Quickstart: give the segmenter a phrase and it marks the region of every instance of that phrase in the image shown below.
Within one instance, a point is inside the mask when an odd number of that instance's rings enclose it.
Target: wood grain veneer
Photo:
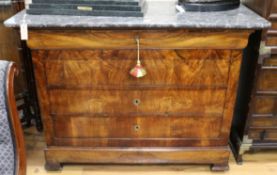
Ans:
[[[82,30],[82,32],[78,32],[75,30],[34,30],[30,31],[28,43],[29,47],[33,49],[90,49],[94,48],[103,49],[110,49],[114,48],[119,49],[125,49],[136,48],[136,44],[134,40],[138,35],[140,38],[141,48],[155,49],[160,48],[160,49],[171,48],[169,49],[188,48],[223,49],[242,49],[247,45],[249,30],[236,30],[228,31],[220,30],[216,31],[186,30],[180,30],[182,29],[175,30],[165,29],[163,30],[92,30]]]
[[[228,140],[236,95],[237,85],[242,57],[242,49],[246,47],[250,31],[244,30],[210,30],[206,31],[198,30],[167,29],[135,30],[58,30],[51,29],[47,30],[31,30],[28,44],[32,51],[33,60],[40,103],[44,124],[47,147],[45,151],[46,157],[46,168],[51,170],[60,168],[61,163],[185,163],[203,163],[214,164],[212,170],[226,170],[228,166],[229,151],[228,146]],[[145,77],[138,79],[130,76],[129,72],[136,62],[136,52],[135,39],[137,35],[141,40],[141,60],[148,73]]]

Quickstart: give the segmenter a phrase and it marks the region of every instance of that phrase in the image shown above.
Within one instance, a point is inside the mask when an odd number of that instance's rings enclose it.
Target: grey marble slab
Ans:
[[[271,26],[270,22],[261,17],[243,5],[242,5],[237,9],[228,11],[216,12],[185,12],[181,13],[176,11],[175,6],[176,2],[172,1],[146,1],[145,17],[103,17],[81,16],[43,15],[30,15],[26,14],[26,11],[22,11],[4,22],[5,26],[10,27],[18,27],[24,21],[32,28],[55,27],[62,28],[69,27],[102,28],[212,28],[235,29],[258,29],[267,28]]]

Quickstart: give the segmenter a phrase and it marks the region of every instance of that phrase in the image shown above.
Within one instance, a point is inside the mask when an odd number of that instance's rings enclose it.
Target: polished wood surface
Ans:
[[[273,66],[269,67],[262,67],[260,73],[259,71],[259,76],[257,82],[257,91],[266,91],[274,93],[274,90],[276,93],[277,87],[277,66],[273,67]]]
[[[141,48],[156,49],[156,48],[163,49],[193,48],[218,49],[242,49],[247,45],[248,37],[250,31],[244,30],[233,30],[229,31],[215,30],[189,30],[173,29],[150,30],[86,30],[82,30],[82,33],[77,30],[31,30],[29,34],[28,46],[33,49],[89,49],[93,48],[102,49],[110,49],[114,48],[119,49],[125,49],[136,48],[135,38],[139,35],[141,46]]]
[[[11,123],[14,138],[16,155],[15,154],[16,168],[16,175],[26,175],[26,155],[25,144],[22,127],[21,126],[20,120],[17,109],[16,104],[14,92],[14,80],[16,72],[18,75],[18,71],[14,63],[10,63],[8,72],[7,73],[8,76],[6,82],[6,86],[7,100],[9,115]]]
[[[218,136],[221,122],[220,118],[196,119],[192,117],[184,118],[186,117],[169,117],[165,118],[161,117],[147,117],[139,117],[125,118],[119,117],[103,118],[76,117],[69,119],[59,119],[55,120],[55,129],[57,138],[71,138],[76,140],[81,139],[87,138],[92,139],[103,138],[128,139],[128,138],[136,140],[137,139],[162,139],[166,140],[175,138],[176,139],[185,137],[188,141],[189,138],[194,139],[206,139],[210,138],[216,139]],[[143,146],[147,145],[151,146],[151,144],[144,143]],[[78,129],[80,125],[83,126],[82,129]],[[153,122],[157,126],[151,126]],[[61,127],[64,130],[59,131]],[[85,125],[90,122],[89,126]],[[189,130],[186,128],[191,128]]]
[[[224,107],[221,105],[224,103],[225,95],[225,90],[180,90],[167,90],[129,90],[125,91],[121,90],[93,90],[95,91],[87,90],[49,90],[49,97],[50,106],[49,110],[51,116],[57,117],[66,115],[70,117],[78,115],[83,116],[94,116],[98,114],[103,117],[112,117],[117,115],[124,116],[143,116],[148,115],[173,116],[193,117],[196,116],[218,117],[222,117]],[[194,106],[200,106],[198,109]],[[70,108],[67,106],[73,106]]]
[[[254,98],[253,99],[253,115],[262,116],[274,116],[275,111],[276,109],[275,102],[277,97],[271,96],[262,95],[258,95]]]
[[[277,55],[273,55],[269,58],[271,59],[268,59],[264,60],[264,65],[267,66],[277,66]]]
[[[256,117],[258,118],[253,118],[253,120],[251,122],[251,126],[254,127],[272,127],[276,126],[277,123],[277,119],[274,117]]]
[[[265,141],[276,141],[277,139],[277,129],[258,129],[254,128],[256,129],[249,129],[248,134],[249,134],[249,138],[252,139],[259,140],[260,142]]]
[[[229,63],[232,52],[229,50],[151,50],[141,50],[142,63],[148,71],[148,75],[139,80],[132,77],[128,74],[136,61],[136,50],[100,50],[47,50],[33,51],[33,57],[37,57],[45,60],[45,64],[47,84],[49,88],[70,89],[111,89],[122,88],[126,89],[137,88],[171,88],[175,89],[182,88],[226,88],[228,79]]]
[[[69,30],[63,31],[51,29],[47,30],[31,30],[28,44],[31,49],[40,103],[44,124],[47,147],[45,151],[46,159],[46,169],[51,170],[58,170],[62,163],[194,163],[202,164],[207,163],[212,164],[212,171],[227,170],[229,154],[228,142],[242,57],[242,49],[246,47],[250,31],[234,31],[216,30],[212,31],[190,30],[93,30]],[[135,39],[137,35],[141,40],[141,61],[147,72],[146,76],[140,79],[132,77],[129,72],[136,62],[136,52]]]
[[[147,148],[142,149],[132,148],[106,148],[85,149],[79,150],[73,147],[63,147],[55,148],[55,147],[46,152],[46,156],[49,162],[57,163],[56,161],[60,162],[69,163],[73,162],[78,163],[105,163],[128,164],[179,164],[189,163],[206,164],[220,164],[228,159],[230,153],[228,149],[224,148],[209,149],[205,148],[204,149],[186,148],[175,148],[177,149],[169,148],[157,148],[153,149]],[[140,158],[138,160],[138,153]]]

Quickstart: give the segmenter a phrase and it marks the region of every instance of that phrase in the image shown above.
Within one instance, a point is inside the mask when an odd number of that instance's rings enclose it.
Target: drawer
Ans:
[[[272,141],[277,141],[277,129],[250,129],[248,133],[249,138],[254,140],[267,141],[274,140]]]
[[[141,56],[142,64],[145,68],[147,72],[146,76],[140,79],[133,77],[129,74],[130,70],[135,66],[136,62],[137,50],[88,50],[86,51],[53,51],[37,53],[42,54],[45,59],[45,68],[48,87],[61,88],[120,88],[137,88],[141,87],[148,88],[162,88],[171,87],[175,88],[216,87],[226,87],[228,79],[229,60],[231,57],[231,51],[217,51],[195,50],[145,50],[141,51]]]
[[[55,116],[64,115],[74,116],[75,115],[106,116],[112,116],[116,115],[125,116],[147,115],[152,114],[165,116],[169,115],[188,116],[196,116],[200,115],[205,116],[217,116],[221,117],[223,112],[225,96],[225,90],[176,90],[178,91],[170,90],[126,90],[117,90],[112,91],[106,90],[52,90],[49,91],[50,109],[50,114]]]
[[[69,117],[61,118],[61,117],[54,119],[55,138],[87,138],[91,139],[100,138],[172,138],[215,138],[219,137],[220,131],[221,122],[221,118],[215,117],[211,117],[209,118],[201,116],[189,117],[177,117],[179,116],[163,117],[150,116],[140,117],[133,117],[129,116],[125,117],[84,117],[77,116],[73,117]]]
[[[135,40],[138,36],[140,38],[141,48],[155,49],[180,49],[184,48],[225,49],[244,49],[248,42],[249,30],[234,30],[230,31],[222,30],[185,30],[181,29],[161,30],[152,30],[146,29],[148,30],[83,30],[80,32],[77,30],[53,30],[49,31],[41,30],[30,30],[29,33],[28,46],[32,49],[85,49],[83,48],[92,49],[125,49],[136,48],[136,44]]]
[[[268,128],[276,128],[277,130],[277,116],[273,116],[271,117],[252,117],[250,122],[250,126],[253,127]]]
[[[276,46],[277,44],[277,37],[273,35],[271,35],[267,37],[266,42],[266,46]]]
[[[277,97],[275,96],[255,96],[253,106],[251,107],[253,116],[254,115],[272,115],[277,112]]]
[[[277,67],[277,55],[272,55],[271,58],[268,58],[264,59],[264,61],[263,65],[266,66],[270,67],[275,66]]]
[[[272,23],[272,25],[270,29],[269,30],[277,31],[277,22],[275,21],[270,22]]]
[[[263,67],[261,71],[259,72],[257,84],[257,91],[266,91],[277,92],[277,66],[273,67],[272,66],[270,67]]]

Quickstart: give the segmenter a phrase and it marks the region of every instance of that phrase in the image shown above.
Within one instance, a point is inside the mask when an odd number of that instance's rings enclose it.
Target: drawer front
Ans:
[[[277,55],[272,55],[271,58],[264,59],[264,66],[270,66],[268,67],[276,66],[277,68]]]
[[[148,116],[142,117],[101,117],[86,117],[74,116],[76,117],[62,118],[56,118],[54,121],[55,137],[60,138],[88,138],[92,139],[115,138],[137,138],[141,139],[148,138],[188,138],[192,139],[211,138],[216,138],[220,135],[221,122],[221,118],[217,117],[205,117],[201,116],[189,117],[175,117],[177,116],[165,117]]]
[[[141,48],[172,49],[194,48],[205,49],[244,49],[248,42],[249,30],[231,30],[227,32],[223,30],[212,31],[208,30],[185,30],[179,29],[167,30],[161,29],[163,30],[82,30],[82,32],[75,30],[53,30],[49,31],[41,30],[30,30],[29,33],[28,46],[33,49],[82,49],[86,48],[93,49],[97,48],[100,49],[112,49],[114,48],[119,49],[136,48],[136,44],[135,40],[138,36],[140,38]]]
[[[140,79],[133,77],[129,74],[130,70],[135,66],[137,53],[136,50],[94,50],[88,51],[58,51],[40,52],[41,56],[45,58],[45,64],[48,87],[69,88],[137,88],[141,87],[146,88],[159,88],[172,87],[176,88],[215,87],[226,87],[228,78],[229,61],[231,57],[231,51],[178,50],[145,50],[141,51],[141,61],[147,72],[146,76]]]
[[[266,45],[269,46],[276,46],[277,44],[277,37],[273,36],[268,36],[266,41]]]
[[[254,103],[252,108],[250,109],[254,110],[252,112],[253,115],[260,116],[264,115],[265,116],[271,116],[275,114],[276,114],[277,102],[277,97],[275,96],[256,96],[254,99]]]
[[[272,91],[277,93],[277,66],[273,68],[270,68],[264,67],[260,72],[257,83],[257,90],[260,91]]]
[[[277,129],[250,129],[248,133],[250,139],[264,141],[277,141]]]
[[[277,22],[276,21],[272,21],[272,25],[270,29],[270,30],[277,31]]]
[[[108,116],[113,115],[121,115],[125,116],[136,115],[152,114],[165,116],[166,115],[191,116],[222,116],[223,112],[225,96],[225,90],[165,90],[121,90],[114,91],[104,90],[52,90],[49,91],[50,105],[50,113],[57,116],[62,115],[92,115],[90,116],[104,115]]]
[[[250,122],[250,126],[252,127],[267,128],[276,128],[277,130],[277,116],[273,116],[271,117],[252,117]]]

